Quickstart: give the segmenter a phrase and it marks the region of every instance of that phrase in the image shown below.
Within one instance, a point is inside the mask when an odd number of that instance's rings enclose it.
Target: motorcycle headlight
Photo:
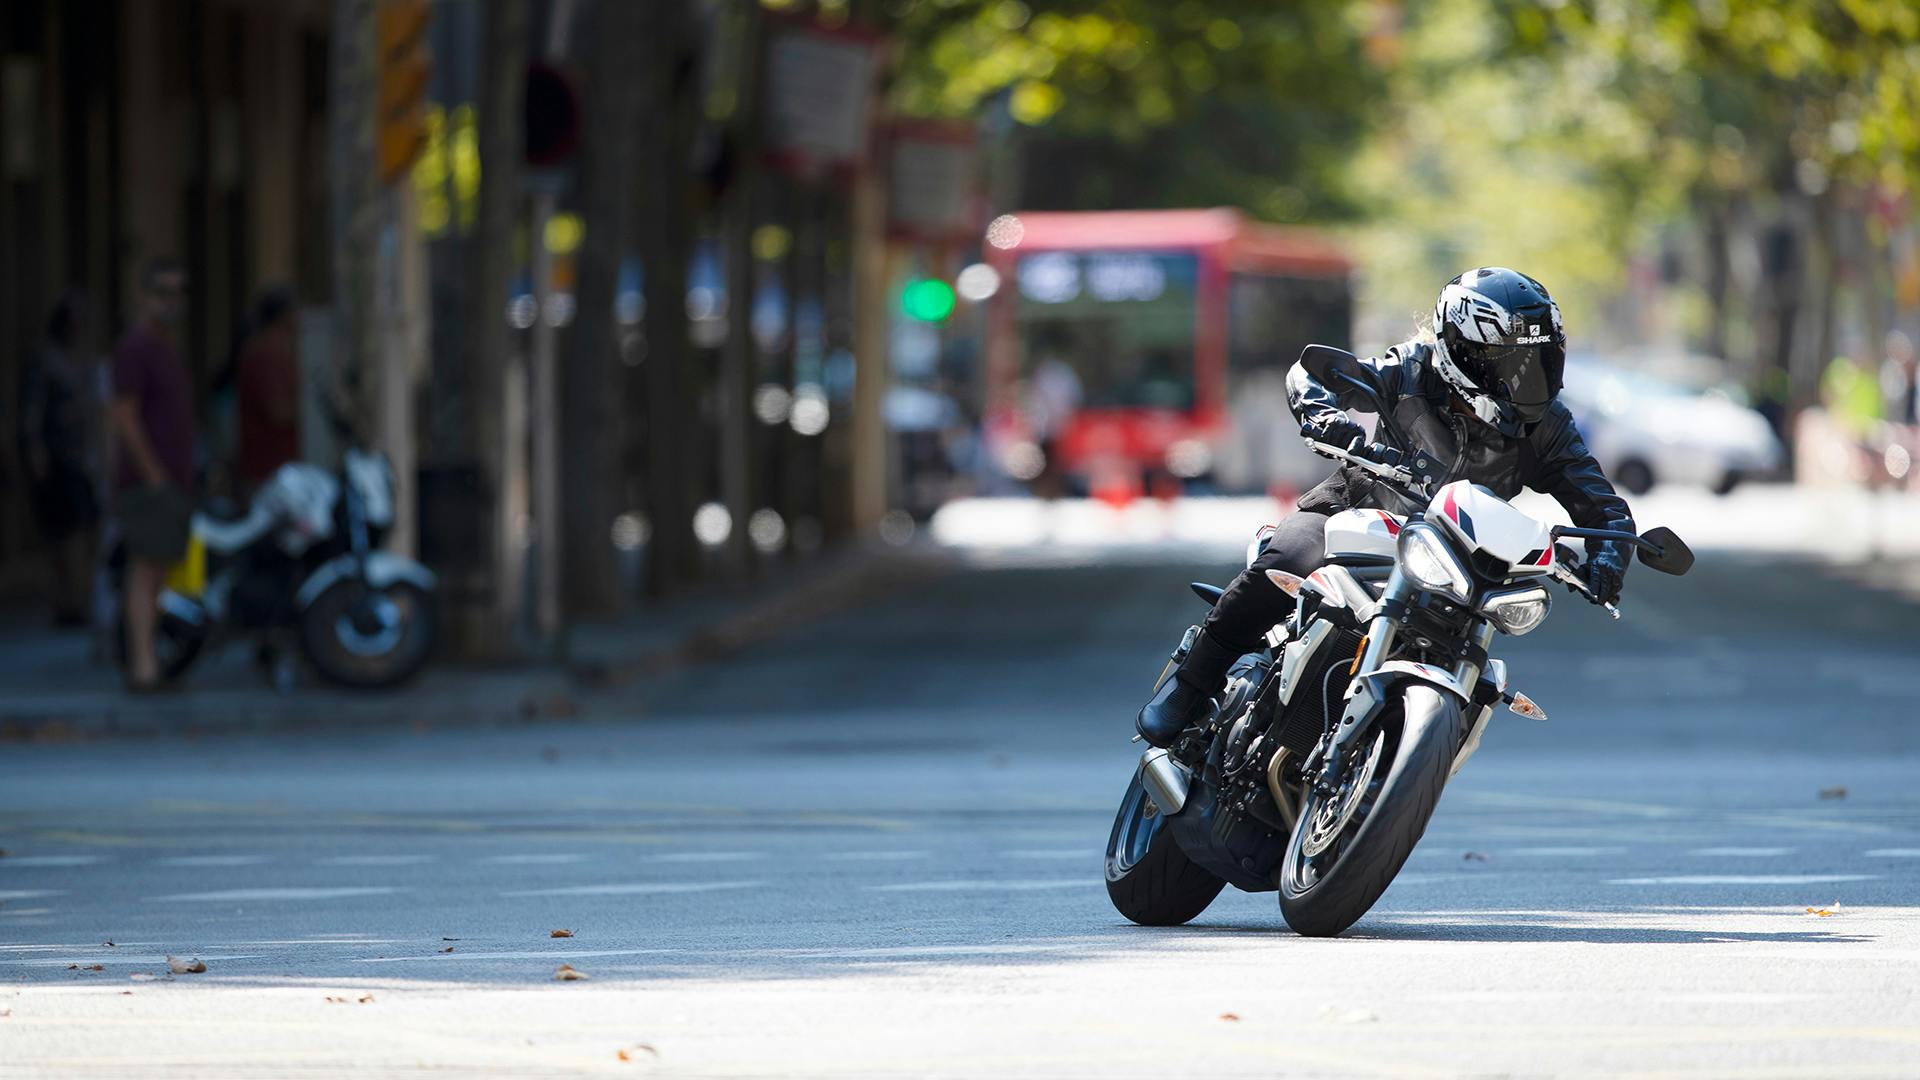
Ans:
[[[1435,528],[1429,525],[1417,524],[1403,528],[1399,542],[1399,550],[1402,567],[1415,583],[1429,590],[1448,592],[1462,601],[1471,596],[1471,581],[1465,568]]]
[[[1540,584],[1532,587],[1491,595],[1483,603],[1479,609],[1499,630],[1512,635],[1525,634],[1538,627],[1544,620],[1550,609],[1551,599],[1547,589]]]

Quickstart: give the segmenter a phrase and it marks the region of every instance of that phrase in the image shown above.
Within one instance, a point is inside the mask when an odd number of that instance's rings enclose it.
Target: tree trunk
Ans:
[[[738,7],[736,111],[729,133],[732,173],[724,197],[722,236],[726,278],[728,331],[723,349],[719,385],[719,459],[722,498],[733,523],[723,551],[728,575],[741,577],[749,567],[748,520],[754,509],[754,433],[751,409],[757,353],[753,330],[755,271],[752,237],[760,173],[759,103],[760,5],[744,4]]]
[[[697,576],[698,556],[691,531],[693,486],[684,461],[697,414],[687,373],[691,361],[686,308],[686,274],[693,236],[688,205],[688,164],[698,99],[697,45],[687,0],[658,0],[641,6],[645,17],[643,69],[639,76],[644,85],[642,144],[655,151],[640,169],[638,225],[645,295],[643,375],[647,514],[651,527],[647,572],[649,596],[661,598]]]
[[[632,196],[645,84],[631,75],[632,51],[645,32],[643,5],[602,0],[588,14],[584,129],[580,160],[581,200],[586,232],[579,254],[576,316],[561,373],[562,557],[563,608],[567,619],[604,618],[617,612],[621,602],[617,563],[609,529],[622,504],[624,478],[619,464],[621,387],[624,379],[613,309],[620,266],[631,230]]]
[[[505,315],[515,263],[515,235],[522,216],[521,170],[524,148],[524,104],[529,26],[529,0],[487,0],[479,84],[478,133],[481,180],[473,261],[467,291],[472,374],[474,459],[482,464],[481,520],[474,524],[489,541],[492,594],[471,645],[479,655],[496,656],[508,652],[521,601],[522,559],[518,533],[525,489],[515,492],[516,474],[524,471],[525,448],[514,435],[524,427],[511,423],[506,411],[515,401],[508,393],[512,341]]]

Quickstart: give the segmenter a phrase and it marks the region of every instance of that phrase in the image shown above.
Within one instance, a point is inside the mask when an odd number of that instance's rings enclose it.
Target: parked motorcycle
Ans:
[[[1373,370],[1341,350],[1311,345],[1301,361],[1322,384],[1350,386],[1379,405],[1382,432],[1403,450],[1404,465],[1387,465],[1308,439],[1310,450],[1364,469],[1420,510],[1404,516],[1377,509],[1352,509],[1328,518],[1325,564],[1304,579],[1273,569],[1267,576],[1298,603],[1288,620],[1268,633],[1264,648],[1239,658],[1213,711],[1168,747],[1146,751],[1121,802],[1105,855],[1109,896],[1120,913],[1138,924],[1177,925],[1197,917],[1228,884],[1249,892],[1276,891],[1286,923],[1305,936],[1336,936],[1362,917],[1386,890],[1418,842],[1446,784],[1478,748],[1496,704],[1534,721],[1548,718],[1533,700],[1510,687],[1506,664],[1488,654],[1497,634],[1525,634],[1541,626],[1550,610],[1549,581],[1591,597],[1576,568],[1582,556],[1560,538],[1628,541],[1647,567],[1683,575],[1694,562],[1688,547],[1667,528],[1633,532],[1547,525],[1467,480],[1446,483],[1438,462],[1416,451],[1388,417]],[[1191,627],[1160,678],[1170,678],[1201,629]],[[1211,605],[1222,590],[1196,582],[1192,588]],[[1249,548],[1248,564],[1261,554],[1271,526]]]
[[[432,654],[437,633],[433,608],[436,576],[420,563],[376,548],[394,521],[394,480],[389,462],[378,453],[349,448],[337,473],[306,463],[283,464],[255,494],[244,515],[234,516],[207,509],[193,515],[191,560],[205,560],[193,583],[171,585],[161,593],[154,646],[164,679],[181,677],[211,644],[225,638],[251,637],[280,688],[289,686],[292,672],[283,648],[295,636],[313,669],[332,682],[355,688],[379,688],[400,684],[418,672]]]

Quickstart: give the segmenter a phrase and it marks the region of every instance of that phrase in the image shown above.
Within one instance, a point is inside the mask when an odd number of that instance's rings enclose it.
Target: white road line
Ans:
[[[1092,886],[1096,883],[1094,878],[1073,878],[1068,879],[958,880],[903,883],[867,886],[868,891],[909,892],[974,891],[1031,891]]]
[[[703,863],[763,860],[767,857],[765,853],[755,852],[676,852],[652,854],[644,857],[645,861],[654,862],[683,863]]]
[[[1503,851],[1494,848],[1496,854],[1527,857],[1580,857],[1609,856],[1626,854],[1626,847],[1592,846],[1537,846],[1516,848]]]
[[[318,900],[393,894],[402,890],[391,887],[286,887],[241,889],[147,897],[148,901],[230,902],[297,900]]]
[[[421,854],[366,854],[323,858],[316,861],[316,865],[337,866],[394,866],[415,865],[434,861],[436,856]]]
[[[65,895],[65,890],[0,890],[0,901],[8,901]]]
[[[105,856],[86,854],[66,855],[12,856],[0,859],[0,870],[12,867],[68,867],[92,865],[105,861]]]
[[[557,865],[583,862],[589,857],[585,854],[571,853],[515,853],[484,857],[479,861],[483,863],[505,865]]]
[[[930,857],[930,852],[924,851],[853,851],[827,853],[824,858],[831,861],[902,861],[924,859]]]
[[[1790,854],[1797,849],[1786,847],[1755,847],[1721,846],[1695,849],[1688,851],[1688,855],[1708,857],[1776,857]]]
[[[1870,850],[1864,853],[1865,857],[1920,858],[1920,848],[1883,848]]]
[[[1618,885],[1777,885],[1835,883],[1877,880],[1880,875],[1838,874],[1810,874],[1806,875],[1682,875],[1613,879],[1607,883]]]
[[[270,856],[249,854],[179,856],[164,858],[157,861],[162,865],[181,867],[231,867],[257,865],[271,861]]]
[[[546,889],[509,891],[498,894],[505,897],[679,894],[759,887],[765,883],[758,881],[737,881],[732,882],[678,883],[621,883],[577,886]]]

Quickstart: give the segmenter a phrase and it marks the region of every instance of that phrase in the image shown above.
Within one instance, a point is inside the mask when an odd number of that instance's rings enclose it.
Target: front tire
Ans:
[[[1114,908],[1133,923],[1150,926],[1182,925],[1201,914],[1225,887],[1225,881],[1195,864],[1184,854],[1146,790],[1137,768],[1119,808],[1107,847],[1106,864],[1107,889]]]
[[[358,689],[376,689],[398,685],[413,677],[428,661],[435,643],[436,629],[430,593],[412,584],[399,582],[376,588],[357,577],[345,577],[326,588],[301,615],[302,647],[317,671],[332,682]]]
[[[1280,876],[1279,901],[1283,917],[1294,930],[1306,936],[1336,936],[1362,917],[1388,888],[1424,832],[1447,781],[1462,735],[1462,713],[1458,700],[1427,684],[1406,684],[1398,707],[1391,706],[1379,722],[1381,762],[1389,766],[1383,780],[1376,770],[1366,790],[1353,793],[1358,809],[1345,815],[1318,792],[1309,793],[1289,841]],[[1316,820],[1325,825],[1330,819],[1339,825],[1333,836],[1315,835]],[[1374,745],[1374,738],[1354,750],[1364,757]],[[1326,845],[1316,856],[1307,851],[1318,842]]]

